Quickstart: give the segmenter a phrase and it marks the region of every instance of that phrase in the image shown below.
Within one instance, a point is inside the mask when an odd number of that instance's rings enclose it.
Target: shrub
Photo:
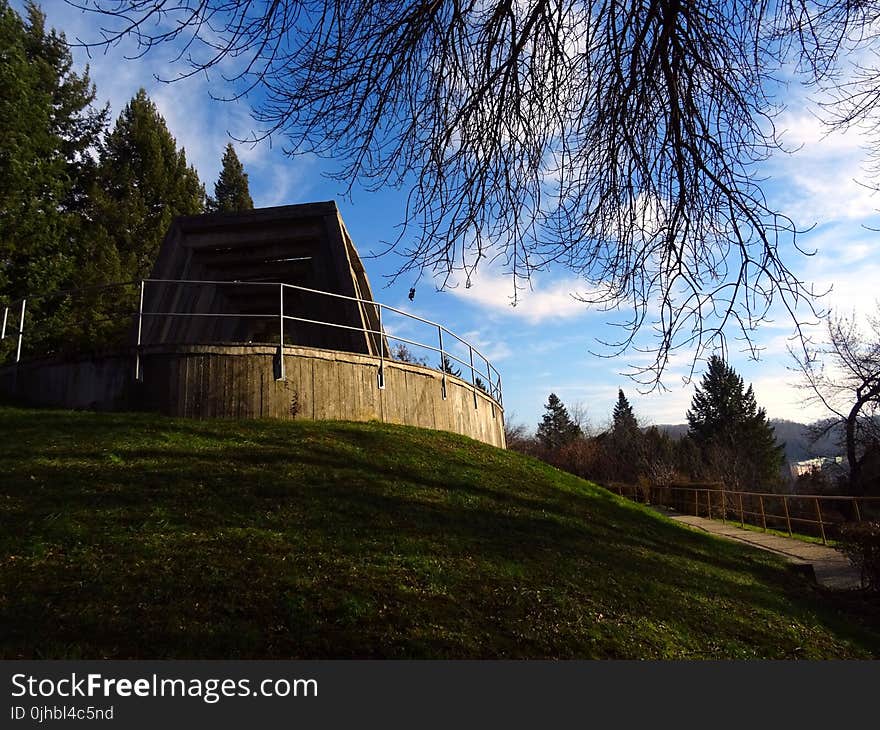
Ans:
[[[863,587],[876,591],[880,590],[880,522],[868,522],[848,523],[841,526],[840,537],[840,544],[843,550],[855,567],[861,571],[862,583]]]

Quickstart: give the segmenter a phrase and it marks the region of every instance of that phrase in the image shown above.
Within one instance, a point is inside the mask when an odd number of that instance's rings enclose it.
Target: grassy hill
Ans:
[[[824,595],[774,557],[687,530],[600,488],[535,461],[454,435],[373,423],[184,421],[148,415],[71,413],[0,408],[0,656],[53,658],[522,657],[636,658],[863,657],[880,655],[880,635],[860,622],[867,609],[859,601]]]

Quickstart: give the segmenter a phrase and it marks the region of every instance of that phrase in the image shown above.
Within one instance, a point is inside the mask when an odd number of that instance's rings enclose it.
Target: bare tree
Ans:
[[[578,400],[568,406],[569,415],[572,421],[580,430],[584,436],[591,436],[594,430],[590,422],[589,410],[586,404],[582,401]]]
[[[750,333],[772,308],[793,309],[814,294],[781,259],[780,242],[796,242],[796,224],[766,202],[756,166],[781,147],[774,124],[776,72],[784,62],[797,61],[807,81],[834,86],[843,52],[872,45],[878,3],[867,0],[620,0],[359,0],[67,0],[72,5],[102,15],[102,38],[82,41],[91,47],[134,36],[143,53],[170,41],[178,54],[178,78],[222,67],[230,98],[258,91],[257,137],[286,135],[291,154],[312,152],[339,160],[338,178],[346,184],[408,189],[406,215],[394,246],[404,257],[399,273],[417,281],[426,273],[444,285],[469,284],[478,266],[493,262],[511,275],[513,300],[535,270],[559,264],[582,276],[581,300],[605,308],[631,312],[616,348],[625,349],[647,324],[656,332],[653,363],[635,373],[656,384],[673,348],[686,347],[699,354],[724,343],[726,330],[740,331],[751,349]],[[851,108],[838,122],[849,123],[874,110],[880,94],[880,74],[874,74],[866,91],[841,89]]]
[[[804,354],[792,351],[808,393],[807,402],[822,405],[833,417],[824,422],[821,435],[838,426],[843,428],[849,474],[849,491],[857,496],[865,492],[860,475],[869,446],[880,447],[880,306],[877,316],[868,318],[869,331],[867,335],[858,327],[854,316],[832,316],[827,321],[827,342],[806,347]]]
[[[505,434],[505,441],[508,449],[531,455],[533,455],[538,452],[539,448],[535,438],[530,432],[526,424],[518,421],[515,413],[511,413],[506,417],[504,422]]]

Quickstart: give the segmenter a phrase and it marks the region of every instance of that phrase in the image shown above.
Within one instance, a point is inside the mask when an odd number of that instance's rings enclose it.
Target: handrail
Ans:
[[[828,543],[828,531],[834,531],[844,520],[836,519],[846,514],[827,507],[823,514],[822,503],[826,501],[849,506],[850,516],[854,515],[856,521],[863,521],[865,508],[869,506],[880,507],[880,496],[868,495],[863,496],[806,494],[728,490],[721,485],[715,488],[700,486],[666,485],[654,485],[646,490],[633,486],[618,484],[612,487],[620,495],[636,500],[647,498],[650,503],[685,511],[697,516],[718,517],[723,521],[728,521],[728,514],[732,514],[743,528],[747,524],[759,527],[766,532],[768,528],[768,522],[780,525],[789,535],[793,535],[792,524],[807,525],[815,528],[824,545]],[[780,502],[783,510],[781,514],[769,512],[766,507],[774,501]],[[798,502],[806,503],[808,511],[814,511],[815,517],[805,516],[809,513],[802,509],[793,512],[792,507],[799,507]],[[673,493],[685,493],[693,496],[675,500]],[[757,498],[757,505],[753,500],[747,503],[750,509],[746,509],[743,497]]]
[[[817,499],[835,501],[880,501],[880,495],[864,495],[856,496],[850,495],[776,492],[761,492],[742,490],[732,490],[720,486],[714,490],[706,487],[691,487],[678,484],[667,486],[656,486],[657,489],[682,490],[694,490],[718,492],[722,491],[727,495],[741,495],[746,496],[797,499]]]
[[[5,305],[0,342],[7,337],[7,330],[18,337],[15,362],[20,364],[24,331],[26,303],[35,299],[50,299],[68,295],[80,295],[96,291],[138,286],[140,290],[140,301],[136,312],[124,313],[116,318],[104,318],[106,322],[119,321],[132,317],[137,317],[137,339],[135,377],[139,380],[142,376],[140,357],[143,346],[143,319],[148,318],[190,318],[226,317],[248,319],[279,318],[279,346],[284,348],[284,320],[345,329],[396,341],[439,353],[441,358],[439,367],[428,366],[443,373],[443,398],[446,394],[446,363],[454,362],[471,371],[470,384],[474,392],[474,404],[477,405],[477,390],[481,391],[502,405],[501,374],[485,354],[469,342],[439,323],[382,303],[354,296],[324,291],[283,282],[260,282],[217,280],[157,279],[138,280],[62,290],[23,298]],[[262,314],[238,312],[189,312],[169,311],[153,312],[145,309],[145,292],[150,284],[186,286],[223,286],[276,287],[280,292],[278,311]],[[353,302],[365,307],[375,307],[380,329],[372,329],[365,320],[362,327],[300,317],[284,307],[284,290],[294,290]],[[436,329],[438,346],[386,332],[382,326],[382,310],[417,321]],[[443,333],[455,339],[458,344],[467,348],[467,353],[460,357],[443,346]],[[387,358],[381,343],[379,383],[384,388],[384,363]],[[16,324],[9,315],[11,309],[21,303],[21,313]],[[474,354],[486,365],[484,372],[478,370]]]
[[[96,285],[92,285],[85,287],[70,288],[48,293],[42,293],[32,294],[10,301],[4,306],[8,309],[20,303],[24,300],[45,299],[56,298],[67,294],[88,292],[134,285],[139,284],[141,280],[133,280],[124,282],[115,282],[110,284]]]

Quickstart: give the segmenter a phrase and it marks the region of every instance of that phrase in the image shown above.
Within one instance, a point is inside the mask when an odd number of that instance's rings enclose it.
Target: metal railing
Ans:
[[[839,527],[846,522],[880,518],[880,496],[848,496],[760,492],[728,490],[719,485],[715,487],[678,485],[646,488],[617,484],[611,488],[621,496],[669,508],[681,513],[739,523],[742,528],[748,524],[766,530],[774,529],[792,535],[796,532],[810,534],[821,539],[824,544],[838,536]]]
[[[27,348],[26,331],[40,331],[40,321],[27,321],[30,306],[37,299],[43,303],[61,298],[73,298],[95,293],[130,288],[137,299],[137,311],[124,311],[116,317],[104,317],[103,321],[129,322],[128,333],[132,324],[136,333],[134,374],[137,381],[143,378],[141,358],[145,347],[175,343],[174,339],[150,339],[146,333],[155,332],[157,328],[145,328],[145,324],[153,318],[172,320],[176,318],[225,318],[274,320],[278,322],[278,340],[267,340],[264,344],[277,344],[282,355],[285,348],[298,345],[290,332],[295,323],[359,332],[378,339],[378,388],[385,389],[385,361],[411,363],[429,367],[440,372],[443,399],[447,397],[447,375],[453,375],[470,384],[476,408],[480,391],[499,404],[503,404],[501,376],[498,370],[478,348],[439,323],[375,301],[278,282],[217,281],[195,280],[144,279],[137,281],[60,291],[44,295],[35,295],[8,303],[3,309],[0,343],[13,334],[16,338],[14,362],[23,365],[23,347]],[[277,310],[264,312],[222,312],[176,311],[173,307],[166,311],[153,311],[149,308],[151,287],[202,287],[207,286],[273,288],[278,291]],[[361,316],[362,326],[306,317],[285,303],[285,292],[293,292],[351,302],[359,306],[362,315],[372,310],[375,327],[368,326],[369,317]],[[436,338],[433,342],[424,341],[388,330],[386,326],[391,316],[401,317],[404,322],[416,322],[432,330]],[[435,353],[439,356],[439,363],[435,368],[423,358],[405,359],[395,358],[385,345],[389,340]],[[283,355],[280,360],[279,380],[286,379]],[[27,356],[36,357],[52,354],[51,352],[26,352]],[[88,318],[74,323],[79,326],[89,322]],[[471,377],[462,377],[463,370]]]

